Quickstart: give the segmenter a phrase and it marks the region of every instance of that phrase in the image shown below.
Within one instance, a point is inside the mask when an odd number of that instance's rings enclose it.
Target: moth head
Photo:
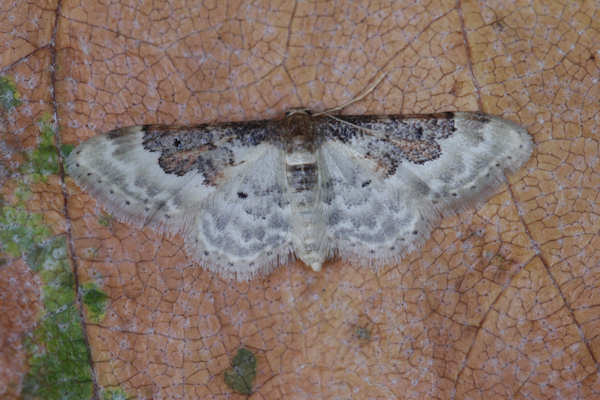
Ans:
[[[286,111],[285,116],[285,117],[289,117],[295,115],[307,115],[309,116],[313,114],[311,110],[307,108],[300,107],[298,108],[292,108]]]

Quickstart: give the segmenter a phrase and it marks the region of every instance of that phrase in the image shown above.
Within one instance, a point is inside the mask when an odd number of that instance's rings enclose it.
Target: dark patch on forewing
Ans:
[[[423,164],[428,161],[438,158],[441,154],[441,146],[435,141],[426,141],[422,140],[416,141],[411,141],[405,140],[403,141],[391,141],[392,144],[400,148],[406,159],[411,162],[417,164]]]
[[[491,119],[488,115],[481,112],[473,112],[465,115],[468,115],[474,121],[481,122],[479,123],[485,124],[490,123]]]
[[[389,139],[399,139],[411,141],[435,141],[449,137],[456,131],[454,113],[450,112],[445,113],[378,116],[369,115],[361,116],[338,116],[338,118],[345,120],[352,124],[382,133]],[[318,127],[321,131],[325,127],[324,135],[346,143],[359,134],[364,135],[366,132],[350,125],[323,116],[322,122]]]
[[[138,127],[132,126],[134,127],[129,127],[119,128],[112,130],[106,133],[106,135],[109,139],[114,140],[121,138],[130,134]]]
[[[326,138],[348,143],[358,138],[367,142],[367,148],[363,155],[367,158],[376,162],[379,168],[385,171],[386,176],[393,175],[401,162],[406,161],[417,164],[422,164],[440,157],[442,152],[439,141],[449,137],[456,131],[454,113],[449,112],[445,113],[432,114],[377,116],[339,116],[350,124],[324,117],[317,128]]]
[[[165,173],[180,176],[192,171],[196,171],[204,176],[204,184],[214,186],[218,184],[219,178],[223,176],[224,168],[237,165],[244,161],[236,160],[233,149],[237,147],[250,147],[258,145],[273,138],[273,121],[251,121],[250,122],[230,123],[211,125],[182,126],[148,125],[142,127],[144,148],[151,152],[160,152],[159,164]]]

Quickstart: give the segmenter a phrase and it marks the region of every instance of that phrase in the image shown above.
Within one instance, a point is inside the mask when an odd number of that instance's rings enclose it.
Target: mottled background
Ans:
[[[0,398],[36,397],[43,398],[147,399],[246,398],[225,384],[224,376],[240,346],[252,351],[258,361],[251,399],[393,399],[600,398],[599,360],[600,356],[600,138],[600,4],[596,1],[424,1],[420,2],[386,1],[171,1],[15,1],[0,4],[0,95],[0,243]],[[343,111],[349,113],[424,113],[451,110],[477,110],[502,116],[528,127],[537,145],[529,162],[482,207],[442,221],[423,249],[378,272],[332,261],[318,274],[295,262],[265,278],[242,284],[225,281],[194,264],[184,253],[181,237],[167,238],[150,230],[138,230],[114,220],[64,174],[61,162],[73,145],[102,131],[139,123],[189,123],[270,118],[298,105],[320,110],[346,102],[384,71],[389,75],[367,98]]]

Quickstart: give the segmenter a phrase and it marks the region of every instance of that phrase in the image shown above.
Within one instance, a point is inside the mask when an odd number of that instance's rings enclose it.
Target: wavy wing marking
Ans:
[[[288,225],[289,207],[285,200],[281,176],[273,171],[281,171],[281,150],[269,142],[271,132],[268,123],[251,122],[189,127],[176,127],[149,125],[118,129],[93,138],[74,149],[67,161],[67,170],[77,183],[96,197],[107,211],[124,221],[174,232],[182,232],[187,246],[197,260],[213,270],[242,279],[247,279],[259,271],[271,269],[290,253]]]
[[[325,205],[332,245],[342,257],[358,261],[366,260],[377,266],[400,259],[407,252],[422,244],[442,215],[457,212],[487,198],[505,179],[504,171],[515,171],[529,158],[532,148],[531,138],[524,129],[513,123],[500,118],[478,113],[451,113],[435,116],[348,117],[350,125],[340,121],[329,121],[321,128],[330,140],[322,146],[321,155],[325,170]]]

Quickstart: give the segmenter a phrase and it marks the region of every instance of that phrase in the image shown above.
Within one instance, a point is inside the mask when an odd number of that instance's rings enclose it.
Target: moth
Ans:
[[[294,256],[318,272],[326,260],[335,256],[356,263],[376,267],[395,262],[424,242],[442,215],[458,212],[485,199],[505,178],[505,173],[517,170],[529,159],[533,143],[526,130],[513,122],[478,112],[451,112],[421,115],[355,116],[314,113],[306,109],[292,109],[279,119],[184,126],[149,125],[120,128],[92,138],[75,148],[67,160],[67,170],[77,183],[97,198],[111,214],[126,222],[182,234],[188,253],[201,265],[224,276],[245,280],[287,263]]]

